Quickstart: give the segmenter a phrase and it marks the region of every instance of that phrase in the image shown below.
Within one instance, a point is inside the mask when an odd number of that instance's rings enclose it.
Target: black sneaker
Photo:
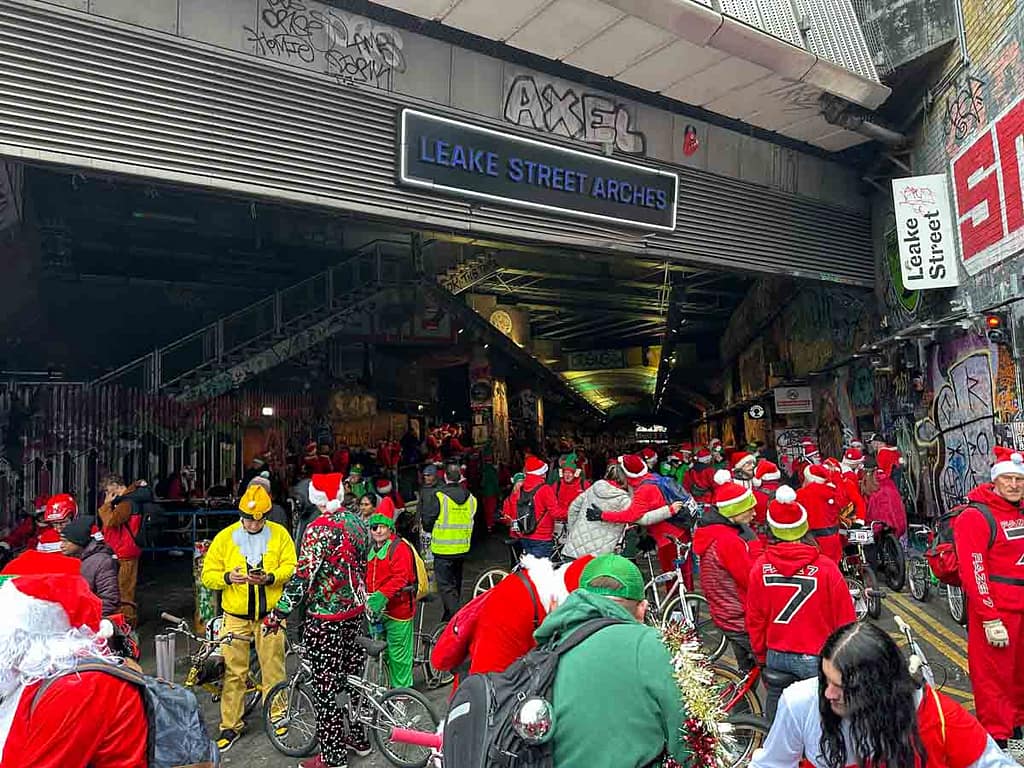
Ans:
[[[220,733],[216,742],[218,749],[221,754],[226,753],[240,737],[241,734],[233,730],[222,730]]]
[[[345,741],[348,748],[358,757],[366,757],[372,753],[372,748],[369,741],[363,734],[359,736],[349,736]]]

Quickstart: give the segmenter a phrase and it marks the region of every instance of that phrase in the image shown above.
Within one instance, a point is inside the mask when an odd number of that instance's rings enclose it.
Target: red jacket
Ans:
[[[34,517],[25,517],[1,540],[8,544],[12,550],[27,549],[31,549],[35,547],[38,539],[38,525]]]
[[[606,522],[623,523],[629,524],[634,523],[649,512],[667,506],[667,502],[659,487],[651,482],[644,482],[650,476],[646,475],[640,478],[629,478],[628,483],[634,492],[630,506],[620,511],[606,511],[602,513],[602,520]],[[662,521],[648,527],[647,532],[656,539],[657,545],[661,547],[670,544],[666,536],[670,535],[680,538],[684,538],[679,527],[667,521]]]
[[[330,457],[317,454],[317,455],[305,457],[303,461],[303,471],[309,474],[328,474],[334,472],[334,466]]]
[[[65,555],[60,552],[41,552],[36,549],[30,549],[23,552],[9,562],[0,573],[4,575],[20,575],[45,573],[78,575],[81,571],[81,561],[77,558]]]
[[[867,505],[860,488],[860,482],[859,477],[856,473],[844,471],[842,477],[843,483],[848,497],[854,506],[854,514],[857,519],[862,520],[867,520]]]
[[[815,547],[801,542],[772,543],[755,562],[750,572],[747,593],[746,625],[754,655],[763,663],[768,649],[781,652],[818,655],[825,641],[834,630],[856,619],[851,595],[838,566]]]
[[[699,502],[709,503],[713,501],[715,466],[707,465],[696,463],[685,473],[683,480],[683,488]]]
[[[61,677],[50,685],[32,708],[33,701],[40,684],[29,685],[23,692],[4,748],[0,768],[146,768],[148,728],[147,719],[140,694],[132,684],[102,672],[85,672]]]
[[[506,577],[488,592],[488,597],[476,621],[475,629],[469,642],[470,674],[503,671],[512,663],[523,656],[536,645],[533,634],[546,617],[547,613],[538,596],[536,588],[527,571],[522,570],[522,577],[514,573]],[[523,581],[524,576],[529,582],[529,591]]]
[[[729,523],[716,513],[707,513],[703,524],[694,533],[694,552],[699,556],[701,588],[708,602],[709,610],[714,623],[724,631],[742,632],[746,631],[744,616],[746,608],[748,583],[754,559],[761,554],[762,546],[757,540],[744,540],[741,527]]]
[[[545,479],[540,476],[528,475],[521,486],[521,491],[531,492],[539,488],[533,498],[534,508],[538,523],[536,529],[532,534],[526,535],[512,533],[512,537],[538,541],[549,541],[553,539],[555,520],[567,520],[567,509],[560,506],[553,487],[545,483]],[[519,492],[514,492],[509,498],[503,507],[503,513],[510,513],[510,520],[515,518],[519,496]]]
[[[568,510],[573,501],[589,486],[580,477],[568,484],[560,477],[554,486],[558,502],[562,509]]]
[[[835,490],[831,485],[824,483],[809,483],[804,484],[797,492],[797,502],[806,509],[808,517],[808,524],[811,531],[815,536],[836,535],[839,524],[839,509],[836,499]],[[829,533],[814,533],[817,531],[829,531]]]
[[[987,505],[996,523],[995,542],[992,544],[992,530],[984,515],[974,507],[967,508],[954,520],[953,531],[962,584],[966,594],[968,608],[981,616],[982,621],[999,619],[1003,612],[1024,613],[1024,510],[996,494],[992,483],[986,483],[972,490],[968,495],[969,502],[981,502]]]
[[[406,587],[416,584],[416,568],[410,544],[393,534],[385,559],[369,558],[367,562],[366,583],[367,593],[380,591],[388,600],[384,613],[390,618],[398,620],[407,620],[413,618],[415,611],[415,589],[402,591]]]
[[[893,480],[887,476],[882,476],[879,472],[879,489],[867,499],[866,521],[882,521],[893,530],[897,537],[902,537],[907,531],[907,519],[906,510],[901,496]]]

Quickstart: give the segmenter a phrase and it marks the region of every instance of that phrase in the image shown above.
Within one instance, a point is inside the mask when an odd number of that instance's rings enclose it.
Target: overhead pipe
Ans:
[[[905,147],[909,142],[909,137],[899,132],[882,126],[870,120],[852,104],[831,94],[825,93],[820,97],[821,113],[827,122],[847,130],[855,132],[893,148]]]

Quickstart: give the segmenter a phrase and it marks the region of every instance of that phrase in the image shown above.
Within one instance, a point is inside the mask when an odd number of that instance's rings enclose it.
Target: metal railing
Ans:
[[[124,365],[94,380],[89,386],[112,383],[135,387],[150,392],[157,392],[195,373],[208,369],[217,369],[238,362],[250,348],[284,337],[343,308],[343,299],[363,291],[372,292],[383,286],[399,284],[412,270],[408,242],[379,240],[368,244],[340,263],[279,291]]]

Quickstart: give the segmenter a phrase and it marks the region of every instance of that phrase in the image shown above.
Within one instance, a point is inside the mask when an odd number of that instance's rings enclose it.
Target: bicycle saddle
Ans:
[[[374,640],[368,637],[357,637],[356,642],[363,651],[369,656],[373,658],[378,658],[387,647],[387,642],[380,640]]]
[[[802,678],[791,673],[765,667],[762,670],[762,677],[766,686],[779,689],[783,689],[794,683],[799,682]]]

